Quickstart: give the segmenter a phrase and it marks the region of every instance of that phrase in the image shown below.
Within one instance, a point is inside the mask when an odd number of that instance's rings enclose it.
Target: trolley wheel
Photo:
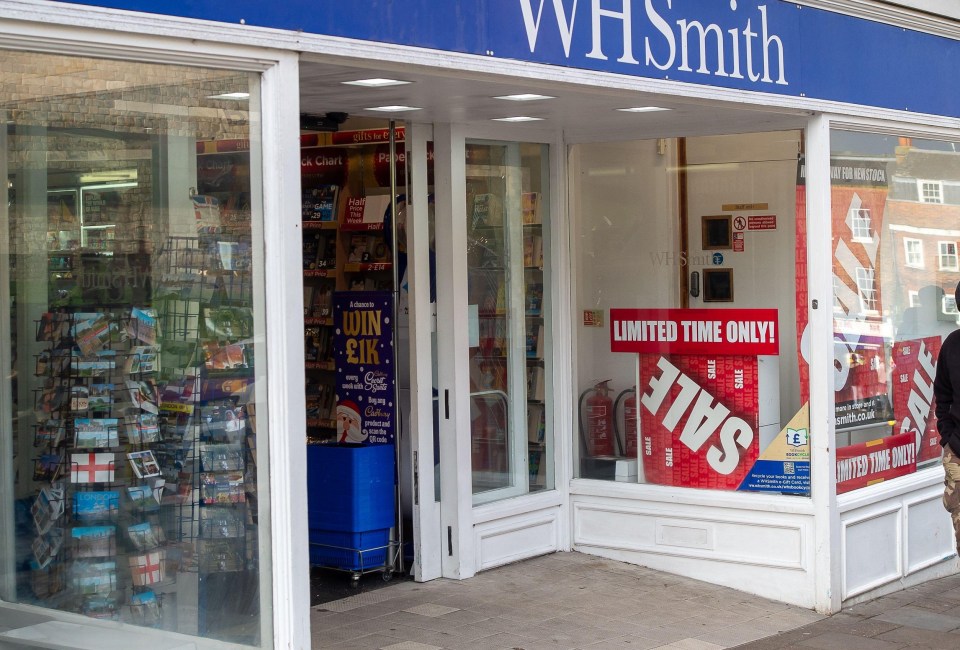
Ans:
[[[384,582],[388,582],[392,579],[393,575],[393,571],[389,569],[384,569],[384,570],[382,574],[382,579]]]
[[[360,582],[361,574],[360,572],[353,572],[351,575],[351,580],[350,584],[351,588],[355,589],[359,587]]]

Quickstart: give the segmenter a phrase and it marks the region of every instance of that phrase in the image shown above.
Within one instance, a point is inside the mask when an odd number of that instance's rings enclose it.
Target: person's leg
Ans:
[[[945,474],[943,502],[944,506],[951,515],[953,525],[955,533],[955,539],[958,556],[960,554],[960,461],[948,445],[944,447],[942,462]]]

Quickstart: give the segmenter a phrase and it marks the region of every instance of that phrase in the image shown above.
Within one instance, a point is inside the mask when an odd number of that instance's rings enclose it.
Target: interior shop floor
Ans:
[[[336,650],[548,650],[587,648],[593,650],[662,648],[696,650],[728,648],[802,627],[824,618],[817,613],[699,581],[579,553],[558,553],[486,571],[464,581],[437,580],[422,584],[406,580],[320,604],[311,609],[312,647]],[[856,646],[814,646],[860,648]]]

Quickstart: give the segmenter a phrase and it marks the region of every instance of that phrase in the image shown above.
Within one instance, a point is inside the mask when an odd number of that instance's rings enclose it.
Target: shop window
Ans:
[[[940,241],[938,244],[938,254],[939,270],[958,271],[958,259],[956,242],[950,241]]]
[[[920,202],[925,203],[943,203],[943,187],[941,181],[923,180],[918,179],[918,185]]]
[[[868,242],[872,241],[872,237],[870,213],[869,209],[861,208],[856,208],[850,210],[851,224],[853,235],[853,240],[859,242]]]
[[[805,259],[805,211],[797,185],[799,132],[685,139],[663,148],[656,140],[575,145],[570,149],[575,288],[575,468],[578,478],[680,488],[808,494],[810,475],[806,380],[798,345],[806,319],[806,265],[792,262]]]
[[[905,262],[906,266],[916,268],[923,268],[924,265],[922,241],[918,239],[904,238]]]
[[[890,480],[939,463],[941,451],[929,388],[935,374],[941,340],[956,328],[957,315],[952,292],[957,280],[942,274],[959,269],[956,241],[936,241],[936,269],[925,269],[922,233],[960,229],[960,217],[943,206],[943,184],[958,182],[956,143],[836,131],[832,133],[832,165],[855,168],[852,176],[830,180],[834,239],[833,275],[856,282],[856,300],[851,300],[842,281],[833,285],[842,310],[835,314],[835,427],[837,450],[837,492],[847,492]],[[878,247],[849,247],[844,222],[852,205],[869,209],[874,217],[872,226]],[[898,233],[910,233],[916,236],[903,238],[903,256],[881,253],[896,242],[883,242],[884,237],[899,237]],[[941,178],[916,178],[916,169],[942,169]],[[858,464],[871,454],[890,459],[890,463]],[[916,186],[920,203],[896,184]]]
[[[5,51],[0,85],[18,90],[2,104],[6,134],[2,142],[9,193],[3,209],[6,290],[9,327],[1,327],[4,403],[13,404],[0,431],[2,449],[13,452],[0,460],[2,528],[14,547],[0,546],[0,559],[17,573],[0,587],[2,600],[249,646],[271,647],[269,602],[260,587],[269,584],[269,511],[259,489],[267,483],[265,417],[257,418],[266,397],[262,243],[253,235],[262,216],[255,182],[260,118],[244,98],[260,93],[259,75],[220,70]]]

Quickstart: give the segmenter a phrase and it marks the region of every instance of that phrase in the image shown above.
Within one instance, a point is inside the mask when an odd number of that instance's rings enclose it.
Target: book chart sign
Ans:
[[[369,445],[378,444],[392,444],[395,439],[395,389],[392,308],[393,293],[382,291],[343,291],[334,293],[333,302],[335,330],[333,344],[336,372],[336,421],[338,442]]]

